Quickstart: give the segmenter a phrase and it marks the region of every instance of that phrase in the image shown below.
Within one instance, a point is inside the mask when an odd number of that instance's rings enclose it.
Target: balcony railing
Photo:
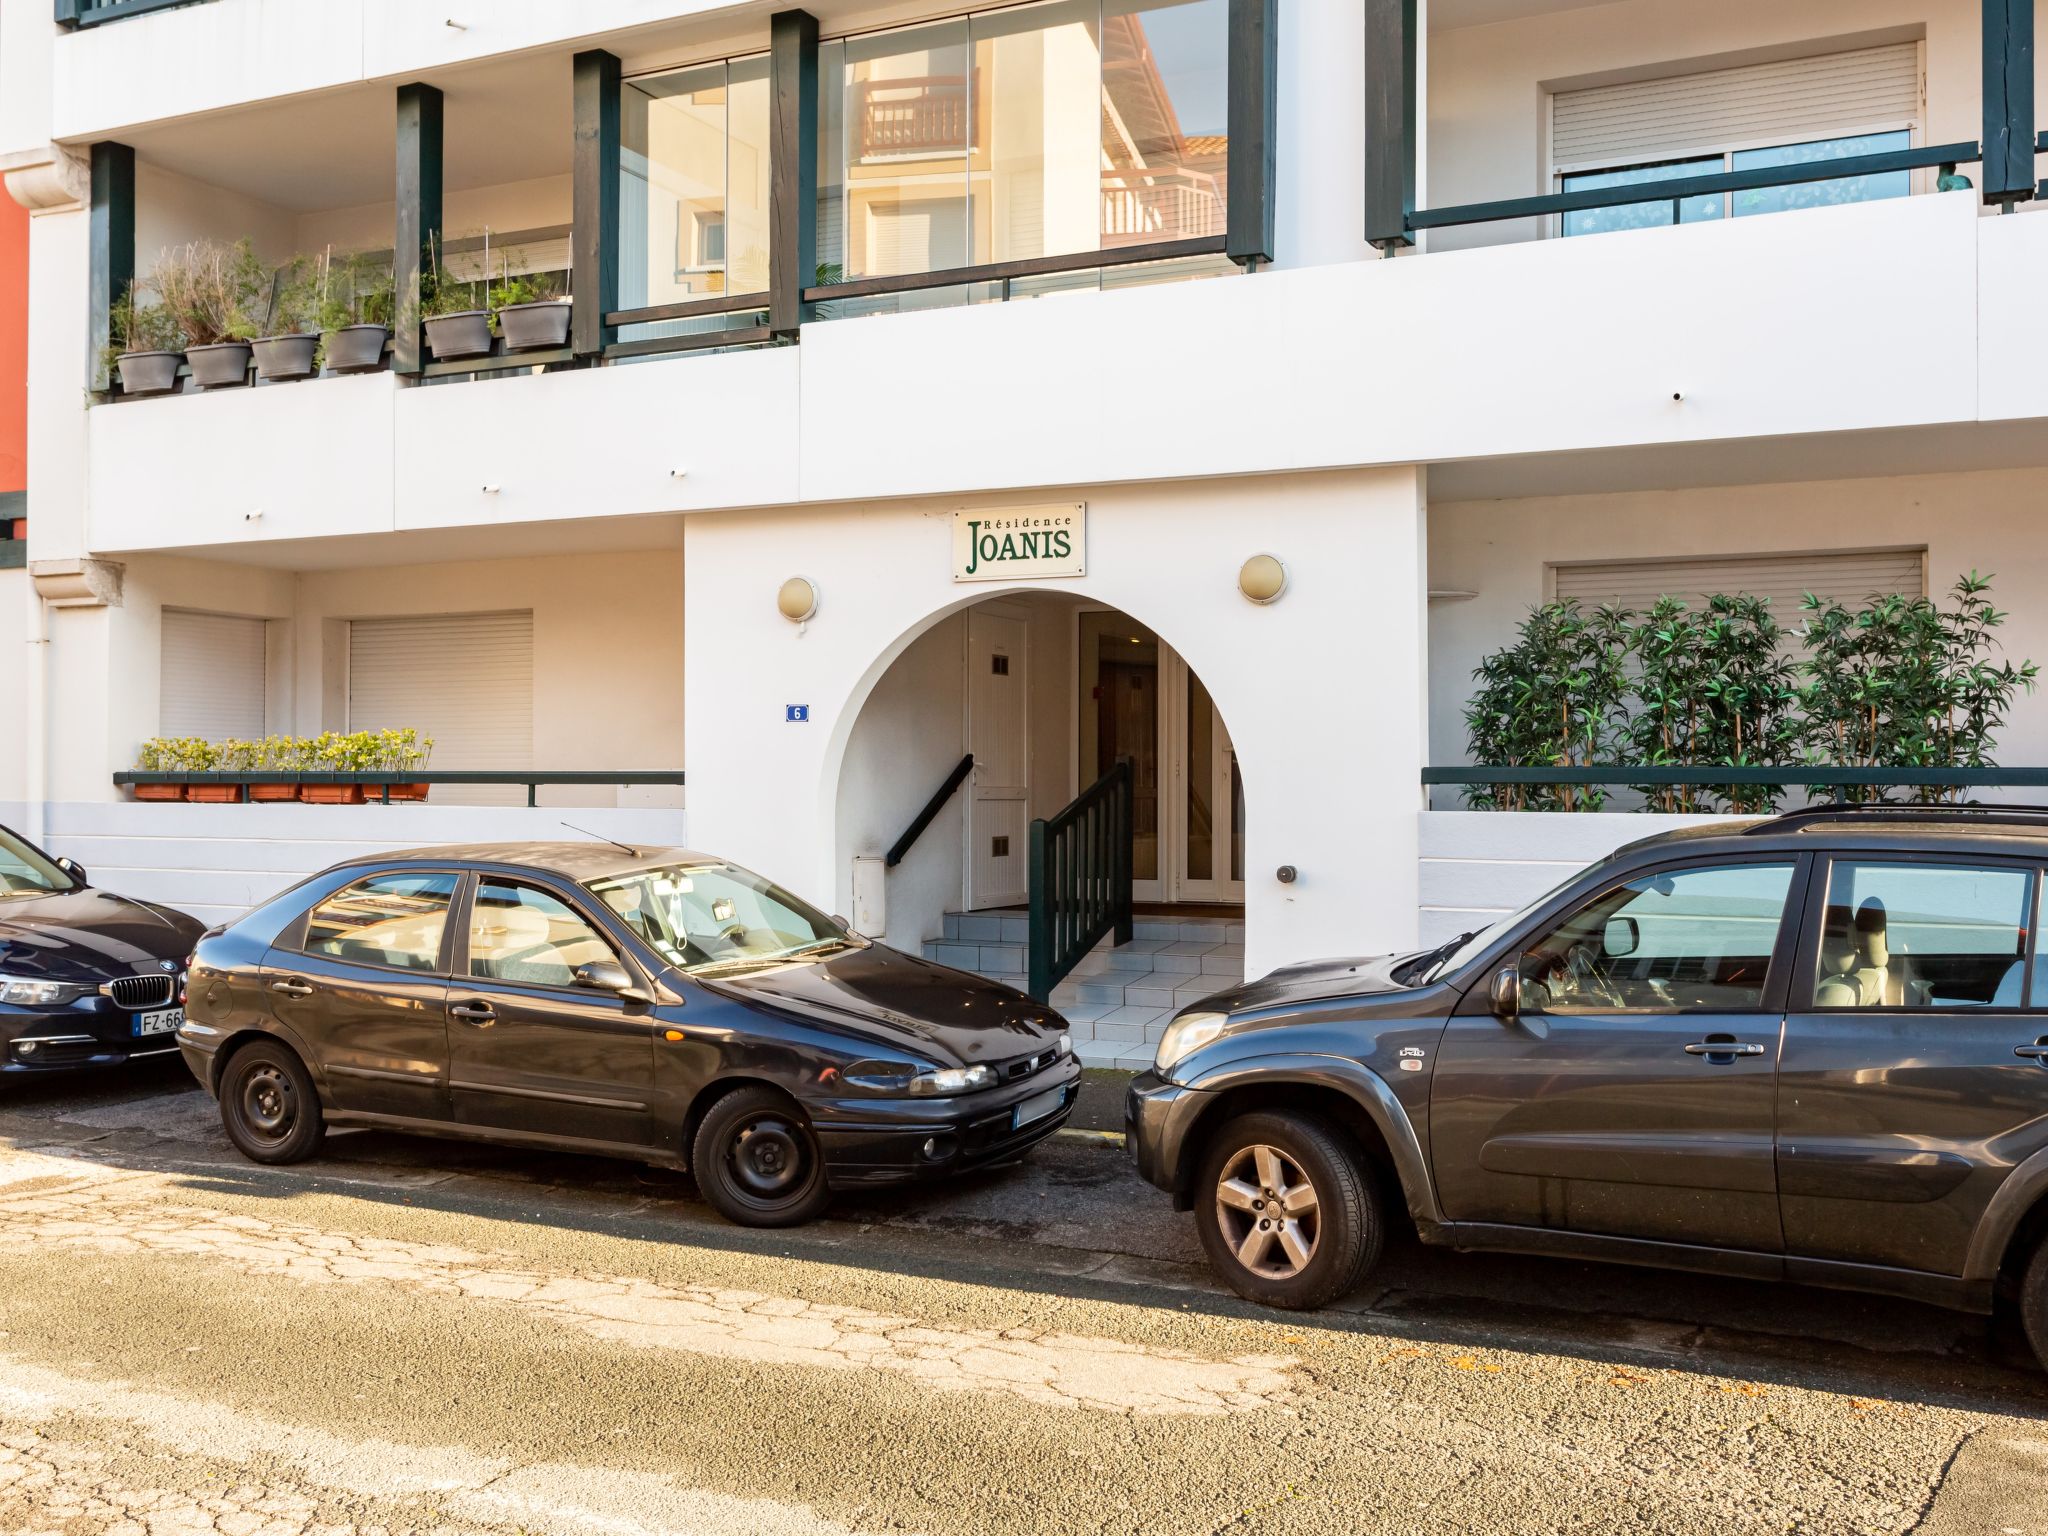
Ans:
[[[1831,792],[1840,800],[1849,789],[1895,790],[2048,789],[2048,767],[2018,766],[1923,766],[1835,767],[1790,765],[1733,767],[1712,765],[1669,767],[1615,765],[1521,766],[1434,765],[1420,770],[1425,792],[1434,787],[1495,786],[1536,786],[1665,789],[1721,789],[1740,787]]]
[[[853,88],[857,151],[861,160],[963,153],[968,148],[972,137],[970,79],[963,76],[933,76],[856,82]]]
[[[210,0],[55,0],[55,21],[61,27],[68,29],[85,28],[142,14],[196,4],[210,3]]]
[[[1209,237],[1224,232],[1226,203],[1213,177],[1164,172],[1155,179],[1132,183],[1128,178],[1139,173],[1117,172],[1105,174],[1101,195],[1101,235],[1107,247],[1185,237]]]
[[[335,786],[360,789],[368,800],[393,801],[393,790],[409,785],[525,786],[529,808],[537,804],[537,791],[542,786],[679,787],[686,783],[683,771],[490,770],[486,771],[387,769],[371,771],[163,771],[127,770],[114,773],[112,782],[123,788],[154,786],[221,786],[245,789],[250,786]]]

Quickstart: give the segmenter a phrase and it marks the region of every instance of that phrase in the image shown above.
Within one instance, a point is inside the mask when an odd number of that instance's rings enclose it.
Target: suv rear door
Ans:
[[[2013,1166],[2048,1142],[2048,987],[2035,939],[2042,897],[2040,868],[2034,860],[1988,855],[1837,851],[1817,871],[1799,945],[1781,1065],[1777,1157],[1790,1268],[1803,1259],[1857,1262],[1957,1276],[1984,1208]]]
[[[1539,923],[1500,963],[1523,971],[1523,1013],[1511,1022],[1495,1017],[1487,1001],[1491,976],[1481,976],[1443,1035],[1431,1088],[1432,1161],[1443,1210],[1454,1220],[1767,1252],[1775,1274],[1781,1245],[1773,1154],[1775,1072],[1790,947],[1807,867],[1801,856],[1782,853],[1675,864],[1610,882],[1554,922]]]

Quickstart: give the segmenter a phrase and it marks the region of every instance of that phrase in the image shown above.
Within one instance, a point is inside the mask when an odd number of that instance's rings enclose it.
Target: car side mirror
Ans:
[[[1502,1022],[1513,1023],[1520,1018],[1522,977],[1518,967],[1511,965],[1499,969],[1493,976],[1490,996],[1492,1011]]]
[[[649,995],[637,986],[630,972],[621,964],[611,961],[598,961],[584,964],[576,968],[573,974],[574,983],[579,987],[611,993],[625,1000],[644,1002],[649,1000]]]
[[[1624,915],[1609,918],[1603,933],[1603,949],[1608,958],[1624,958],[1634,953],[1640,946],[1640,929],[1636,918]]]
[[[59,868],[74,880],[79,886],[86,886],[90,883],[84,868],[68,857],[61,857],[56,861]]]
[[[851,925],[849,919],[839,913],[835,913],[830,915],[830,921],[840,929],[851,933]]]

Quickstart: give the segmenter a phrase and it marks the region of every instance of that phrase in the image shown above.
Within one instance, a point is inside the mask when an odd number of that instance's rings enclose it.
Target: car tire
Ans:
[[[2048,1369],[2048,1234],[2044,1234],[2036,1246],[2023,1278],[2020,1299],[2021,1315],[2026,1334],[2041,1365]]]
[[[807,1118],[792,1100],[774,1089],[756,1085],[737,1089],[720,1098],[704,1116],[692,1141],[690,1168],[703,1195],[719,1213],[738,1225],[763,1228],[796,1226],[813,1220],[824,1211],[831,1197],[822,1151]]]
[[[1327,1121],[1305,1115],[1258,1111],[1232,1120],[1209,1139],[1193,1194],[1199,1237],[1215,1271],[1239,1295],[1264,1305],[1293,1310],[1316,1309],[1350,1292],[1379,1259],[1385,1235],[1381,1209],[1361,1152],[1350,1137]]]
[[[222,1120],[229,1139],[244,1156],[257,1163],[275,1165],[297,1163],[315,1155],[324,1138],[325,1124],[317,1089],[298,1054],[280,1041],[265,1039],[252,1042],[235,1051],[222,1071],[218,1096]]]

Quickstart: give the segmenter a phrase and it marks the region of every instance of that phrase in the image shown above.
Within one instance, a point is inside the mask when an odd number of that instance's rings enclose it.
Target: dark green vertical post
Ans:
[[[1277,0],[1230,0],[1228,52],[1227,255],[1242,266],[1274,260],[1274,189],[1276,178]]]
[[[1416,0],[1365,0],[1365,105],[1364,128],[1365,184],[1365,238],[1386,253],[1415,242],[1406,224],[1415,204],[1417,140],[1418,44]]]
[[[621,65],[617,56],[602,50],[587,50],[573,57],[574,141],[572,160],[572,278],[575,296],[571,343],[578,357],[597,357],[617,336],[607,317],[618,308],[621,123]]]
[[[1027,992],[1035,1000],[1042,1003],[1049,1002],[1054,944],[1048,878],[1049,824],[1043,818],[1032,821],[1029,830],[1027,975]]]
[[[2035,196],[2034,49],[2034,0],[1982,0],[1983,200],[1988,204],[2011,205]]]
[[[110,381],[104,354],[113,337],[113,312],[133,281],[135,261],[135,165],[133,148],[115,142],[100,142],[91,146],[90,179],[88,361],[89,388],[97,392],[108,390]]]
[[[1114,801],[1115,815],[1114,899],[1117,904],[1117,919],[1114,931],[1114,944],[1119,946],[1130,943],[1134,936],[1133,890],[1134,883],[1135,787],[1133,760],[1126,757],[1118,761],[1118,786]]]
[[[439,89],[419,82],[398,87],[396,111],[397,140],[394,257],[393,371],[402,374],[420,374],[424,364],[421,318],[421,284],[430,246],[438,246],[442,237],[443,201],[443,98]]]
[[[803,289],[816,285],[819,67],[819,27],[816,18],[801,10],[778,11],[771,19],[771,86],[772,90],[769,326],[776,336],[794,337],[804,317]]]

